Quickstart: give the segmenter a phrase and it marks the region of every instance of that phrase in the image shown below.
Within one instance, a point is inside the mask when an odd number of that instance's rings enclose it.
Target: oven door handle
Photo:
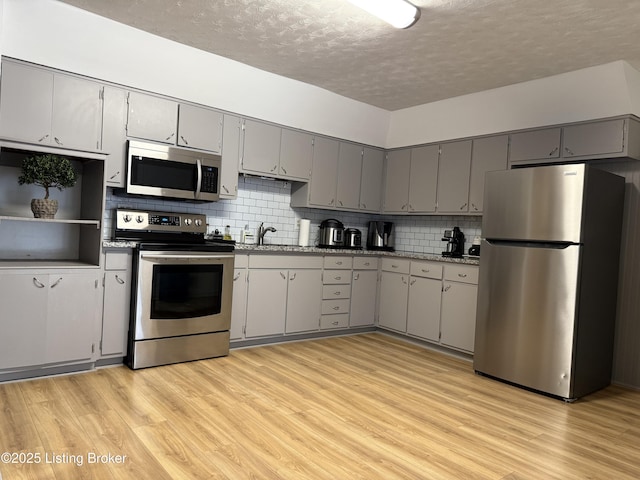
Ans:
[[[233,258],[233,255],[204,254],[202,255],[191,255],[187,254],[183,255],[177,254],[141,254],[141,258],[148,259],[174,259],[178,260],[185,259],[200,259],[207,258],[218,259]]]
[[[202,163],[200,158],[197,158],[196,161],[197,175],[197,179],[195,197],[197,200],[200,196],[202,183]]]

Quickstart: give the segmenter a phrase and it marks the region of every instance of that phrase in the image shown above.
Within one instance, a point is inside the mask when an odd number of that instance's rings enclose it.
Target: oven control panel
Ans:
[[[115,215],[115,228],[119,231],[173,232],[180,233],[191,233],[206,234],[207,227],[205,215],[201,214],[150,211],[123,209],[117,209]]]

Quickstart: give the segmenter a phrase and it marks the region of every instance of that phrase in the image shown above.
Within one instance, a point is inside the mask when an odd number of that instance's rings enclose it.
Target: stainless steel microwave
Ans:
[[[180,148],[175,146],[129,140],[127,151],[127,171],[126,192],[135,195],[144,195],[195,201],[219,201],[219,189],[221,162],[221,156],[213,154]]]

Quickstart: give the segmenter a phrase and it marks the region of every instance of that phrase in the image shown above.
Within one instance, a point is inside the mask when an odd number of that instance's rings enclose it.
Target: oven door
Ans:
[[[135,340],[143,340],[224,331],[230,328],[234,259],[234,255],[204,252],[139,251],[135,300]]]

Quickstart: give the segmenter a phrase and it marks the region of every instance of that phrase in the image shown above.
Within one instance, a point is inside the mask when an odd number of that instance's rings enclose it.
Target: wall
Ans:
[[[306,130],[380,147],[384,147],[390,112],[318,88],[170,41],[98,16],[54,0],[2,0],[6,4],[2,32],[2,54],[116,83],[164,94],[236,113]]]
[[[612,63],[513,85],[449,99],[392,112],[386,148],[392,148],[534,127],[601,118],[632,113],[640,116],[640,74],[623,60]]]
[[[444,230],[459,226],[468,239],[468,249],[475,235],[480,235],[481,218],[470,216],[455,217],[449,216],[385,216],[314,209],[290,207],[290,195],[291,187],[289,182],[249,177],[240,177],[238,200],[223,200],[214,203],[192,204],[167,200],[134,198],[113,195],[112,189],[108,189],[104,235],[109,240],[113,235],[113,209],[118,208],[136,208],[178,212],[201,213],[207,215],[208,230],[211,234],[216,228],[222,232],[227,224],[231,227],[232,237],[238,242],[240,238],[240,230],[247,225],[254,236],[261,222],[278,230],[274,233],[270,232],[265,237],[266,243],[296,245],[299,231],[298,220],[303,217],[311,220],[310,241],[315,245],[317,241],[318,228],[321,221],[328,218],[335,218],[344,223],[346,228],[357,228],[362,231],[363,245],[366,240],[367,225],[370,220],[394,221],[396,228],[396,249],[410,252],[440,255],[445,244],[441,240]]]

